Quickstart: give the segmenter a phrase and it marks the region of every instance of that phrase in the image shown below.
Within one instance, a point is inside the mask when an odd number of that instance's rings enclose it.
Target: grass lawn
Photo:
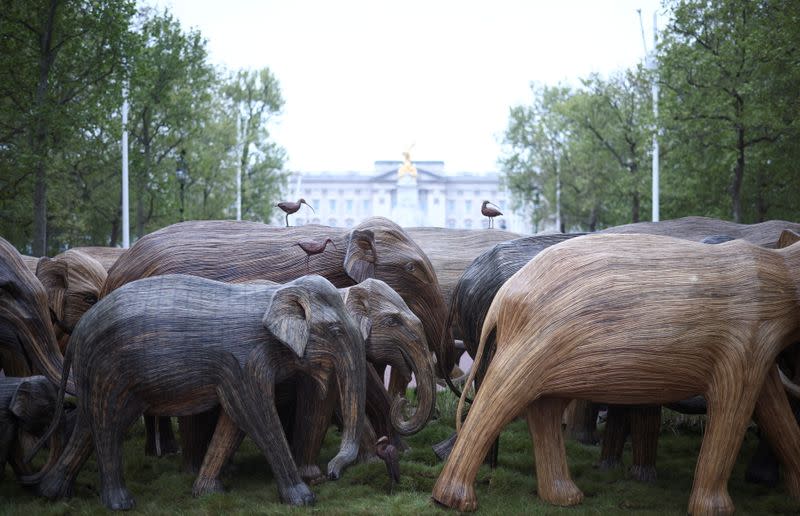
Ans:
[[[160,459],[143,456],[144,429],[141,422],[132,428],[125,449],[125,479],[138,504],[134,512],[145,514],[295,514],[315,513],[349,515],[358,514],[456,514],[433,505],[430,499],[431,488],[442,468],[429,446],[449,436],[453,428],[454,398],[448,393],[440,393],[439,410],[441,416],[420,433],[406,440],[411,447],[401,460],[402,481],[390,494],[388,477],[383,463],[359,464],[348,469],[341,480],[311,486],[317,497],[316,505],[309,508],[292,508],[281,504],[266,461],[251,441],[246,440],[234,460],[234,468],[222,478],[228,492],[195,499],[190,495],[194,477],[182,472],[179,455]],[[525,423],[518,421],[506,428],[501,437],[500,466],[494,471],[483,465],[478,475],[476,484],[480,514],[685,514],[697,455],[702,435],[690,426],[669,424],[662,430],[658,458],[658,481],[652,484],[642,484],[628,478],[623,470],[601,471],[594,466],[599,457],[600,447],[567,442],[567,450],[572,476],[585,495],[585,501],[577,507],[561,508],[545,504],[537,496],[531,444]],[[97,489],[99,480],[93,457],[84,466],[77,480],[73,499],[53,502],[38,498],[17,483],[9,466],[0,487],[0,514],[30,515],[51,514],[98,514],[107,512],[100,503]],[[783,487],[769,489],[744,483],[744,466],[755,448],[756,436],[749,430],[728,487],[738,514],[800,514],[800,503],[790,499]],[[336,452],[338,437],[333,427],[326,441],[322,459],[327,462]],[[624,460],[629,466],[632,456],[627,445]]]

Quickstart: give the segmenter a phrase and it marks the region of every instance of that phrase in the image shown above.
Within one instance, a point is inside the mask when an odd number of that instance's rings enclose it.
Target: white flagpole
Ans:
[[[130,244],[129,219],[129,188],[128,151],[128,127],[127,129],[129,104],[128,103],[128,88],[126,84],[123,88],[122,123],[122,219],[122,242],[123,248],[129,248]]]

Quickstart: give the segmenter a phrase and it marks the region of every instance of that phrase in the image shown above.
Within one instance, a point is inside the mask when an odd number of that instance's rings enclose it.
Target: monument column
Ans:
[[[419,195],[417,181],[417,171],[410,159],[410,149],[403,153],[404,159],[404,163],[398,170],[397,183],[396,188],[397,194],[396,198],[397,200],[396,205],[393,211],[392,219],[402,227],[413,227],[422,226],[419,204]]]

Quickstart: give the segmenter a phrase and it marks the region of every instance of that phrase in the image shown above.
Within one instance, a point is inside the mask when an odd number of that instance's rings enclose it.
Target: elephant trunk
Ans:
[[[455,364],[454,342],[450,328],[446,324],[448,314],[443,297],[437,286],[434,293],[422,292],[411,300],[405,299],[409,307],[422,322],[427,342],[436,358],[437,373],[443,378],[448,377]]]
[[[407,364],[411,369],[415,377],[417,385],[417,405],[416,409],[409,419],[404,419],[405,408],[409,404],[405,397],[395,397],[392,403],[391,412],[391,422],[396,431],[402,435],[410,435],[414,434],[423,428],[432,416],[436,401],[435,377],[428,350],[423,340],[414,340],[407,345],[399,348]]]
[[[63,371],[64,358],[58,345],[53,327],[49,323],[43,321],[49,321],[49,316],[25,321],[21,326],[19,335],[21,347],[26,351],[27,359],[30,363],[33,374],[40,374],[44,376],[55,385],[60,385],[62,377]],[[75,393],[75,387],[73,379],[69,377],[65,390],[70,393]]]
[[[359,446],[365,418],[366,378],[366,363],[363,342],[359,337],[361,349],[351,353],[341,353],[336,355],[334,361],[339,389],[343,426],[340,450],[334,458],[328,463],[328,477],[333,480],[339,479],[343,469],[356,460],[358,456]]]

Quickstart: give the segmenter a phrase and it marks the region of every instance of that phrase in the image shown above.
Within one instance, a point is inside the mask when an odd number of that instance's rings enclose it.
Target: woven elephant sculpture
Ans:
[[[457,415],[458,439],[432,491],[435,501],[466,511],[478,507],[473,484],[479,466],[500,430],[516,416],[526,415],[536,454],[537,493],[547,502],[559,505],[576,505],[584,497],[569,475],[561,429],[562,412],[571,399],[586,399],[615,404],[664,404],[703,394],[708,402],[709,416],[688,505],[691,514],[728,514],[734,508],[726,486],[752,412],[785,465],[784,478],[791,496],[800,497],[800,429],[795,422],[774,362],[779,352],[800,337],[800,244],[772,251],[738,240],[715,246],[653,235],[592,235],[573,239],[542,251],[499,289],[486,317],[477,354],[480,358],[489,333],[496,331],[496,351],[463,427]]]
[[[81,319],[72,335],[64,367],[74,369],[78,404],[76,426],[62,455],[53,455],[40,473],[25,480],[38,486],[39,494],[51,498],[70,496],[75,477],[94,447],[100,474],[102,503],[111,509],[129,509],[135,504],[122,476],[122,443],[126,430],[141,415],[189,415],[202,413],[220,404],[222,414],[212,439],[212,448],[230,446],[238,427],[253,439],[269,461],[282,500],[292,505],[313,503],[315,497],[301,478],[282,429],[274,403],[275,384],[297,373],[310,375],[322,394],[334,375],[339,386],[341,406],[346,407],[340,451],[329,463],[329,473],[336,474],[357,458],[364,417],[365,364],[363,334],[348,314],[339,293],[326,279],[311,275],[280,286],[230,284],[186,275],[166,275],[133,282],[104,297]],[[63,383],[58,408],[62,408]]]

